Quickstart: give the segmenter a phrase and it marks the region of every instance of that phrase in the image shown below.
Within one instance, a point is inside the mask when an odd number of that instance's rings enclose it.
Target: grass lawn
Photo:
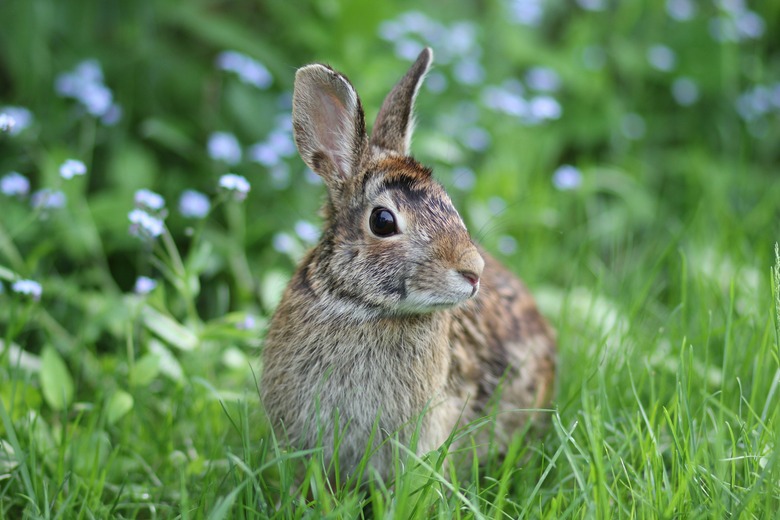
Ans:
[[[773,518],[780,509],[780,146],[780,8],[768,2],[648,2],[492,0],[444,8],[433,2],[299,2],[12,0],[0,4],[0,519],[35,518],[635,518]],[[351,77],[373,122],[382,98],[422,44],[433,46],[437,63],[418,98],[414,153],[447,188],[475,238],[525,280],[559,335],[558,391],[548,430],[540,438],[518,434],[507,457],[485,456],[467,466],[443,463],[450,444],[417,459],[399,444],[396,476],[388,482],[329,481],[318,452],[293,452],[276,442],[263,415],[257,393],[265,328],[298,259],[317,240],[322,186],[297,157],[290,137],[290,93],[296,67],[324,60]],[[490,418],[468,428],[490,428]]]

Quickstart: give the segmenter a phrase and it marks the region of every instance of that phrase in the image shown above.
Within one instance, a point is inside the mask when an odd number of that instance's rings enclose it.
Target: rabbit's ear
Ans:
[[[303,160],[312,170],[323,178],[327,184],[332,186],[352,175],[359,164],[366,142],[364,115],[360,100],[354,88],[344,76],[324,65],[312,64],[297,70],[294,87],[292,117],[295,143]]]
[[[372,133],[371,141],[372,145],[404,155],[408,155],[414,123],[413,118],[413,106],[418,91],[433,60],[433,51],[429,48],[425,48],[406,74],[394,87],[385,99],[377,117]]]

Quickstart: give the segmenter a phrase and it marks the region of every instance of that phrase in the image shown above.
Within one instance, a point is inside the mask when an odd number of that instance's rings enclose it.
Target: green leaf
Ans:
[[[72,401],[74,392],[74,386],[73,381],[65,363],[54,348],[48,346],[44,348],[41,357],[41,369],[40,376],[42,392],[45,400],[49,406],[56,410],[61,410],[68,406]]]
[[[160,371],[160,357],[155,354],[146,354],[137,360],[130,371],[129,378],[131,386],[146,386],[156,378]]]
[[[122,390],[117,390],[108,401],[106,409],[107,420],[108,424],[113,424],[129,412],[133,408],[134,402],[133,397],[128,393]]]
[[[145,306],[142,311],[142,317],[147,328],[171,345],[180,349],[189,351],[195,349],[198,344],[198,337],[191,331],[168,316],[161,313],[149,306]]]

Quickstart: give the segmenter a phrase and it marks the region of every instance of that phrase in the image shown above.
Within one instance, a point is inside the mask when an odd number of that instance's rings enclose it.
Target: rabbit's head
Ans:
[[[354,88],[345,76],[324,65],[314,64],[299,69],[296,75],[293,102],[293,125],[296,144],[305,163],[325,181],[328,197],[325,209],[326,224],[321,240],[306,270],[312,288],[326,291],[341,302],[383,315],[426,313],[455,306],[477,294],[484,263],[462,220],[442,186],[433,179],[431,170],[421,165],[408,155],[413,123],[413,103],[432,59],[431,49],[425,49],[407,73],[388,94],[378,114],[371,138],[367,136],[361,102]]]

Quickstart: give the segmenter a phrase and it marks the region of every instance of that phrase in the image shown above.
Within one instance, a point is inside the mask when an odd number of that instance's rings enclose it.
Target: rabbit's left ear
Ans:
[[[394,87],[385,99],[377,117],[372,133],[370,142],[372,146],[396,152],[403,155],[408,155],[414,123],[413,118],[413,106],[418,91],[433,60],[433,51],[429,48],[425,48],[406,74]]]

